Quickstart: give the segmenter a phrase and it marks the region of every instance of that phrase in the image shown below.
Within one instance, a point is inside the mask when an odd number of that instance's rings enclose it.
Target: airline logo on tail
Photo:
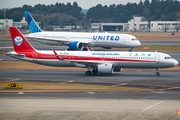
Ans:
[[[20,46],[23,42],[23,41],[22,37],[18,36],[14,38],[14,43],[18,46]]]
[[[42,32],[42,31],[36,23],[30,14],[30,13],[25,11],[25,13],[28,24],[30,32],[31,33]]]
[[[11,35],[12,40],[15,52],[16,52],[20,54],[23,52],[35,52],[36,51],[31,45],[23,36],[19,30],[15,27],[9,27],[9,28]]]

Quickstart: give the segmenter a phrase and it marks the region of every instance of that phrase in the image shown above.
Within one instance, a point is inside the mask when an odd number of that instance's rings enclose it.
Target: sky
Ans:
[[[103,6],[106,5],[108,6],[114,4],[116,5],[121,4],[127,4],[128,2],[133,3],[138,3],[141,1],[139,0],[0,0],[0,9],[5,8],[9,8],[22,7],[24,4],[33,6],[37,4],[42,4],[49,5],[57,3],[55,2],[67,4],[67,2],[70,2],[72,5],[75,1],[78,3],[78,7],[79,6],[83,9],[88,9],[92,7],[97,5],[98,4],[102,4]],[[145,0],[141,0],[143,1]]]

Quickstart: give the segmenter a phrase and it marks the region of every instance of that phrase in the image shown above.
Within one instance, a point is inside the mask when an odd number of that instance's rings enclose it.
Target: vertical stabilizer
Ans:
[[[42,31],[37,24],[29,12],[26,11],[24,12],[27,20],[30,32],[31,33],[42,32]]]
[[[24,37],[19,30],[15,27],[9,27],[9,28],[11,35],[12,40],[15,52],[18,53],[28,52],[32,52],[36,51],[31,45]]]

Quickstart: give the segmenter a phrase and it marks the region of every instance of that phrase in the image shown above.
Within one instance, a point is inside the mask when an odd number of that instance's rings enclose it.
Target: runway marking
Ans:
[[[18,94],[25,94],[22,92],[18,92]]]
[[[90,94],[95,94],[95,92],[86,92]]]
[[[5,48],[15,48],[12,46],[13,47],[10,46],[8,47],[0,47],[0,49]]]
[[[180,87],[173,87],[169,88],[166,89],[170,90],[175,89],[179,89]]]
[[[67,81],[70,82],[75,82],[73,81]]]
[[[128,83],[124,83],[120,84],[112,85],[114,87],[119,86],[128,85]]]
[[[143,112],[159,104],[163,102],[164,101],[161,101],[157,103],[143,110]]]

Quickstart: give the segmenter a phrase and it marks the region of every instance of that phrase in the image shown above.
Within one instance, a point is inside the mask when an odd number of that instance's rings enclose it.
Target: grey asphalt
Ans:
[[[161,75],[159,76],[155,76],[155,71],[123,71],[119,73],[113,73],[112,75],[96,74],[98,75],[87,76],[85,75],[85,71],[81,70],[77,71],[66,70],[53,70],[55,71],[47,70],[38,71],[28,70],[0,70],[0,81],[5,81],[15,79],[14,82],[36,82],[57,83],[65,83],[70,84],[68,83],[75,84],[88,84],[97,85],[118,86],[136,87],[145,88],[149,88],[153,87],[156,89],[164,89],[164,88],[172,90],[180,90],[180,76],[179,71],[159,71]]]
[[[26,98],[17,98],[11,97],[9,98],[5,98],[1,99],[0,104],[0,119],[3,120],[60,120],[133,120],[179,120],[180,117],[176,111],[176,108],[180,106],[180,101],[176,100],[146,100],[118,99],[105,99],[79,98],[78,99],[74,98],[48,98],[44,99]]]

